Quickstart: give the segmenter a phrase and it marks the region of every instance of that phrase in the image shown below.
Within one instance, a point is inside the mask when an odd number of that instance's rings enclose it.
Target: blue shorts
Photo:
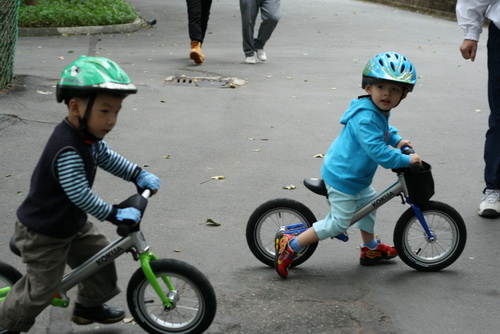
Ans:
[[[350,195],[339,191],[326,184],[326,187],[328,191],[328,198],[331,210],[325,218],[313,224],[313,227],[320,240],[336,236],[344,232],[349,228],[353,215],[357,208],[366,203],[368,199],[374,196],[376,192],[374,188],[370,186],[362,190],[355,195]],[[376,210],[375,210],[357,222],[356,227],[369,233],[373,234],[376,214]]]

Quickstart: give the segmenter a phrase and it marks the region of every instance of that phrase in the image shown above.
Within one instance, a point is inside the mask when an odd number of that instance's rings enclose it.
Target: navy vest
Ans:
[[[57,125],[48,141],[39,161],[33,173],[31,180],[30,192],[17,211],[19,221],[35,232],[52,237],[65,238],[73,236],[84,226],[87,220],[87,214],[72,203],[67,196],[59,183],[55,165],[56,159],[62,153],[69,150],[76,151],[84,161],[86,178],[91,187],[94,181],[97,166],[96,161],[96,153],[98,148],[96,143],[88,144],[84,142],[78,130],[65,120]]]

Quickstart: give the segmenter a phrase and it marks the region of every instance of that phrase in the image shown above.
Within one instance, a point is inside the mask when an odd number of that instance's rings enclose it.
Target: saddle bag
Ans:
[[[422,205],[428,202],[434,194],[434,181],[432,175],[431,169],[431,165],[422,160],[422,168],[419,170],[415,170],[409,169],[404,172],[404,176],[409,194],[410,202],[417,205]]]

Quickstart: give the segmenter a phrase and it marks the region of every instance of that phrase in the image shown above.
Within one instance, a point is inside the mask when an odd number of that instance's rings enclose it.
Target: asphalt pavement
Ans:
[[[81,55],[105,56],[117,61],[139,87],[139,94],[126,98],[117,127],[105,139],[118,152],[162,178],[161,192],[150,200],[142,228],[157,256],[181,259],[199,268],[212,281],[218,297],[218,313],[208,333],[497,333],[500,296],[500,221],[480,218],[476,213],[484,188],[482,151],[488,116],[486,54],[487,30],[483,33],[475,63],[465,62],[458,51],[463,35],[456,22],[367,2],[344,0],[282,1],[283,16],[266,49],[269,60],[252,65],[244,64],[238,1],[214,0],[203,50],[207,60],[200,66],[188,59],[189,43],[185,1],[131,0],[146,21],[157,19],[156,25],[130,32],[95,35],[62,35],[19,37],[15,61],[16,89],[0,96],[0,215],[2,260],[24,270],[18,258],[8,252],[7,245],[15,219],[15,210],[29,190],[29,179],[43,147],[54,126],[65,117],[65,107],[55,102],[55,84],[63,68]],[[441,272],[425,273],[413,270],[398,259],[372,268],[359,266],[359,233],[352,229],[350,242],[322,241],[313,257],[283,280],[253,257],[246,244],[245,229],[248,217],[258,205],[272,198],[287,197],[303,202],[321,219],[328,210],[325,201],[301,185],[302,178],[319,176],[322,161],[314,155],[324,153],[341,128],[338,121],[352,99],[361,94],[361,71],[368,59],[383,51],[397,51],[409,57],[417,69],[418,81],[414,91],[392,112],[391,121],[405,138],[411,139],[419,155],[432,165],[436,189],[435,199],[452,205],[463,216],[468,228],[468,242],[460,259]],[[129,322],[110,325],[75,326],[69,320],[71,309],[47,308],[40,316],[31,333],[143,333],[139,326]],[[93,189],[106,200],[115,204],[134,192],[134,187],[100,171]],[[396,199],[379,209],[376,230],[383,242],[390,243],[396,219],[407,209]],[[121,287],[124,292],[129,278],[138,267],[128,255],[118,259]],[[395,181],[393,173],[380,168],[373,185],[380,190]],[[109,304],[125,307],[127,298],[123,292]],[[99,226],[112,239],[115,235],[112,224],[103,223]],[[210,218],[221,226],[204,224]],[[295,184],[293,191],[283,188]]]

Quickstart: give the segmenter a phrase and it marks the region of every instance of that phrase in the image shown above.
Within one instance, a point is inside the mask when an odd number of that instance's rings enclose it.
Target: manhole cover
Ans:
[[[164,82],[167,84],[181,85],[185,86],[200,87],[223,88],[237,88],[242,86],[246,84],[246,80],[235,78],[209,77],[203,77],[171,76],[166,78]]]

